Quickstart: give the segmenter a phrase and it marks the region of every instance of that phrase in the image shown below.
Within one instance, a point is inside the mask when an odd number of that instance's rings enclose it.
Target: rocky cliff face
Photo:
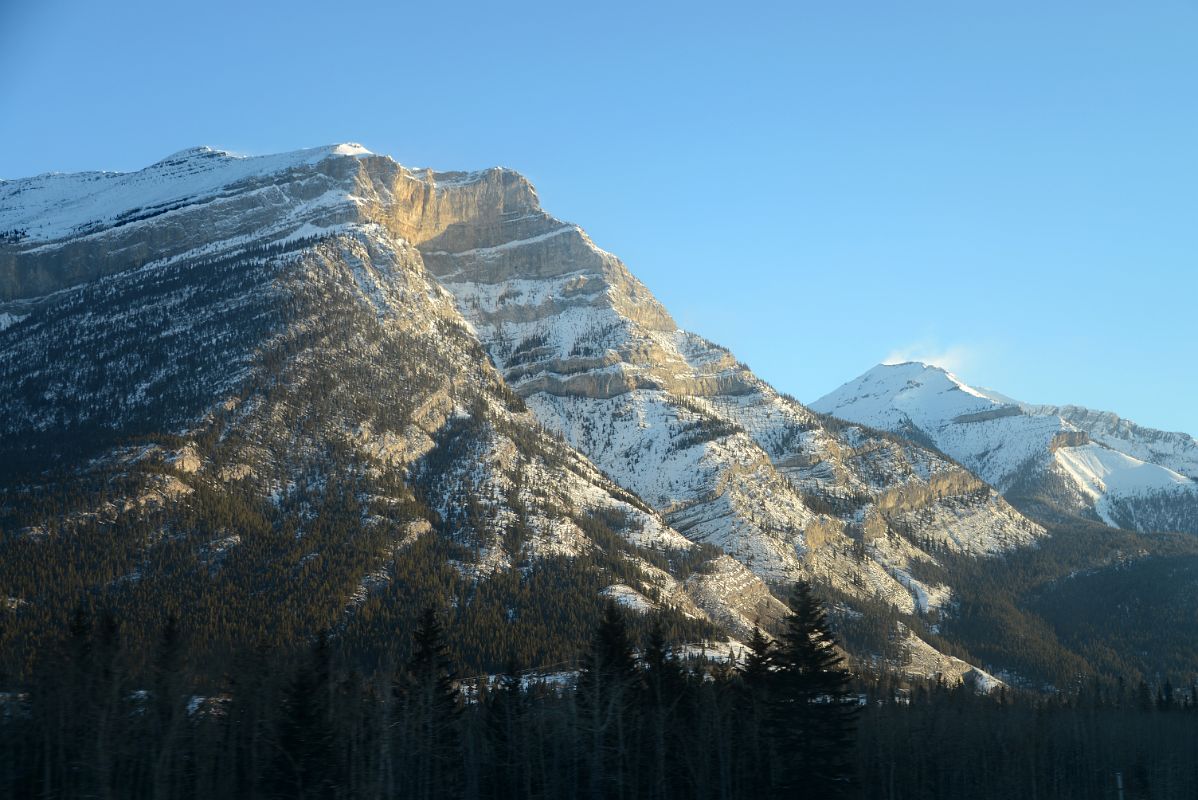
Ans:
[[[918,576],[937,561],[934,548],[984,557],[1034,542],[1044,530],[1017,513],[992,490],[950,462],[918,446],[857,427],[832,424],[766,385],[725,349],[678,328],[666,311],[616,257],[597,247],[581,229],[555,219],[522,197],[514,207],[487,205],[470,217],[470,204],[456,199],[440,202],[468,212],[453,223],[454,237],[439,235],[417,243],[429,269],[450,293],[510,387],[528,403],[540,422],[584,454],[617,483],[641,497],[689,540],[716,545],[768,581],[782,582],[802,576],[824,581],[852,597],[883,598],[905,613],[927,612],[930,604],[951,605],[952,587],[925,585]],[[493,197],[473,184],[508,179],[501,173],[482,173],[436,187],[439,194]],[[501,227],[507,217],[519,222],[512,228]]]
[[[987,557],[1034,543],[1044,532],[960,466],[911,441],[819,416],[761,381],[728,351],[678,327],[666,311],[616,257],[598,248],[581,229],[544,213],[529,182],[508,169],[466,173],[410,170],[351,145],[259,158],[238,158],[208,149],[188,150],[138,173],[49,176],[0,184],[0,349],[0,455],[6,464],[9,537],[9,563],[64,519],[104,519],[133,528],[145,508],[160,516],[194,496],[230,493],[268,504],[276,524],[294,528],[295,542],[278,559],[342,558],[336,541],[316,551],[303,544],[333,486],[349,492],[360,526],[377,531],[372,565],[334,587],[347,614],[385,587],[395,553],[427,536],[455,543],[455,569],[477,582],[515,573],[551,558],[598,558],[609,594],[654,604],[736,635],[780,612],[768,584],[812,576],[852,602],[878,601],[910,617],[951,611],[954,589],[937,553]],[[13,509],[53,481],[86,475],[119,473],[120,496],[79,498],[56,520]],[[189,544],[203,564],[234,564],[249,542],[228,529]],[[141,539],[112,571],[146,581],[162,531]],[[970,665],[929,656],[931,648],[899,622],[916,662],[959,674]]]
[[[1097,411],[1079,406],[1028,405],[1023,406],[1027,414],[1038,416],[1059,417],[1094,441],[1145,462],[1159,465],[1198,481],[1198,441],[1188,434],[1177,432],[1167,432],[1144,427],[1110,412]]]

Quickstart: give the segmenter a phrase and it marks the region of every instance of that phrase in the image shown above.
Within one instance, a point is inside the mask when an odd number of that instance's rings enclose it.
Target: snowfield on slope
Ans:
[[[29,240],[48,241],[133,219],[139,214],[166,210],[175,205],[198,202],[219,196],[247,179],[279,173],[300,166],[314,164],[332,156],[366,156],[372,153],[358,144],[338,144],[274,155],[246,157],[207,147],[188,148],[136,172],[94,172],[67,174],[54,173],[0,183],[0,231],[24,231]]]
[[[1096,501],[1096,511],[1104,521],[1113,526],[1117,525],[1110,515],[1108,508],[1111,499],[1179,489],[1197,491],[1193,481],[1164,467],[1147,463],[1097,444],[1091,444],[1080,447],[1060,448],[1054,454],[1055,464],[1068,474],[1083,492]]]

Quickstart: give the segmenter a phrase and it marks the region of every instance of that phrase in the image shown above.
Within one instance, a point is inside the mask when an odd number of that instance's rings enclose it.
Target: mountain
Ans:
[[[690,542],[565,443],[547,434],[494,370],[448,294],[427,274],[418,249],[394,231],[418,223],[432,237],[453,226],[458,213],[434,187],[462,176],[417,175],[351,145],[263,158],[240,158],[207,149],[186,151],[136,173],[46,177],[0,184],[0,227],[15,231],[3,250],[5,311],[13,321],[0,333],[0,462],[5,469],[2,567],[11,604],[37,630],[69,615],[82,596],[102,591],[135,622],[173,612],[224,647],[262,635],[273,645],[330,625],[367,640],[432,600],[471,602],[459,623],[478,630],[465,662],[502,665],[515,639],[535,641],[553,614],[598,613],[605,592],[632,585],[665,609],[689,636],[745,635],[756,619],[771,620],[782,610],[763,583],[732,558]],[[494,170],[453,194],[474,212],[528,186],[510,172]],[[553,661],[571,653],[587,626],[563,624],[568,642],[538,644],[520,658]],[[482,633],[504,622],[512,634],[487,640]],[[483,582],[506,590],[475,599]]]
[[[877,366],[812,404],[814,410],[851,421],[894,432],[931,445],[973,471],[1021,507],[1084,514],[1112,526],[1142,531],[1174,530],[1198,533],[1198,442],[1186,434],[1161,432],[1140,426],[1112,414],[1074,406],[1061,407],[1020,403],[998,392],[971,387],[946,370],[926,364],[911,362]]]
[[[181,620],[210,664],[251,644],[283,647],[327,629],[378,659],[388,658],[421,606],[433,602],[450,610],[457,659],[480,669],[569,661],[608,598],[663,619],[674,637],[723,647],[779,617],[784,584],[802,576],[817,584],[850,651],[859,661],[917,674],[990,680],[983,668],[1052,679],[1090,668],[1078,648],[1061,641],[1032,591],[1080,569],[1103,569],[1160,545],[1126,537],[1090,538],[1084,551],[1008,504],[984,469],[911,429],[826,417],[777,392],[725,349],[683,330],[619,259],[596,246],[582,229],[545,213],[529,181],[507,168],[458,173],[408,168],[354,144],[245,158],[205,147],[183,151],[137,172],[39,176],[0,184],[0,575],[10,616],[0,628],[4,668],[18,673],[81,605],[101,604],[145,638],[172,616]],[[996,400],[962,391],[975,405],[951,415],[988,414]],[[1050,429],[1054,416],[1015,409],[997,419],[1034,418]],[[1185,458],[1185,444],[1161,438],[1150,445]],[[1131,428],[1106,420],[1113,437]]]

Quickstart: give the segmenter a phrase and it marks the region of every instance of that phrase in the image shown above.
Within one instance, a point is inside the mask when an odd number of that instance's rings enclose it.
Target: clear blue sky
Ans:
[[[965,380],[1032,401],[1083,404],[1116,411],[1146,424],[1198,434],[1198,9],[1195,0],[1115,2],[673,4],[529,3],[84,2],[0,0],[0,177],[85,169],[136,169],[185,146],[208,144],[255,154],[353,140],[408,165],[453,169],[505,164],[530,176],[549,210],[588,229],[597,243],[621,256],[685,326],[729,347],[774,385],[809,402],[889,356],[933,357],[949,363]]]

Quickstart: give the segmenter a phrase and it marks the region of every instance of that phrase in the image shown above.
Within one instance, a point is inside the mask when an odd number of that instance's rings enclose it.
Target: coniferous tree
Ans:
[[[182,674],[184,650],[178,619],[174,614],[169,614],[161,632],[152,668],[152,686],[149,703],[154,725],[151,744],[158,751],[152,767],[152,780],[155,796],[169,796],[172,782],[177,778],[176,745],[185,724],[185,704],[182,687],[185,679]]]
[[[790,614],[786,617],[777,652],[772,684],[770,729],[775,740],[777,763],[774,784],[777,797],[807,796],[821,798],[847,797],[852,789],[854,728],[857,709],[855,697],[849,693],[850,676],[838,651],[823,610],[807,583],[800,581],[795,584],[789,599]]]
[[[402,728],[402,752],[397,762],[408,766],[399,779],[407,788],[408,796],[424,800],[457,797],[461,789],[462,746],[459,728],[461,705],[446,647],[444,632],[431,605],[421,613],[413,639],[413,653],[397,686],[397,697]]]
[[[645,668],[639,692],[640,723],[639,750],[643,790],[639,795],[648,798],[668,798],[675,795],[673,790],[677,783],[675,771],[677,762],[674,737],[686,688],[685,674],[670,649],[658,619],[650,632],[643,659]]]
[[[776,765],[775,746],[769,727],[772,711],[771,700],[777,656],[774,643],[755,624],[743,662],[739,668],[740,685],[738,691],[743,712],[736,720],[738,738],[742,744],[739,784],[749,796],[760,796],[768,792],[773,782],[772,773]]]
[[[745,683],[751,686],[762,685],[768,680],[775,663],[775,650],[774,645],[765,635],[758,625],[754,625],[753,631],[747,646],[747,651],[744,662],[741,666],[739,671]]]
[[[333,735],[329,719],[330,656],[327,635],[322,633],[312,649],[308,659],[302,663],[283,692],[281,714],[278,729],[274,763],[269,788],[273,796],[293,798],[325,798],[334,796]]]
[[[531,781],[532,754],[528,748],[529,700],[523,688],[519,672],[514,664],[509,664],[507,671],[500,679],[498,687],[489,695],[486,713],[487,762],[485,786],[485,796],[496,800],[528,797],[532,794]]]
[[[631,743],[634,691],[639,677],[623,614],[613,601],[607,603],[589,650],[584,659],[578,681],[577,691],[579,743],[585,764],[585,795],[596,800],[632,796],[626,771]]]

